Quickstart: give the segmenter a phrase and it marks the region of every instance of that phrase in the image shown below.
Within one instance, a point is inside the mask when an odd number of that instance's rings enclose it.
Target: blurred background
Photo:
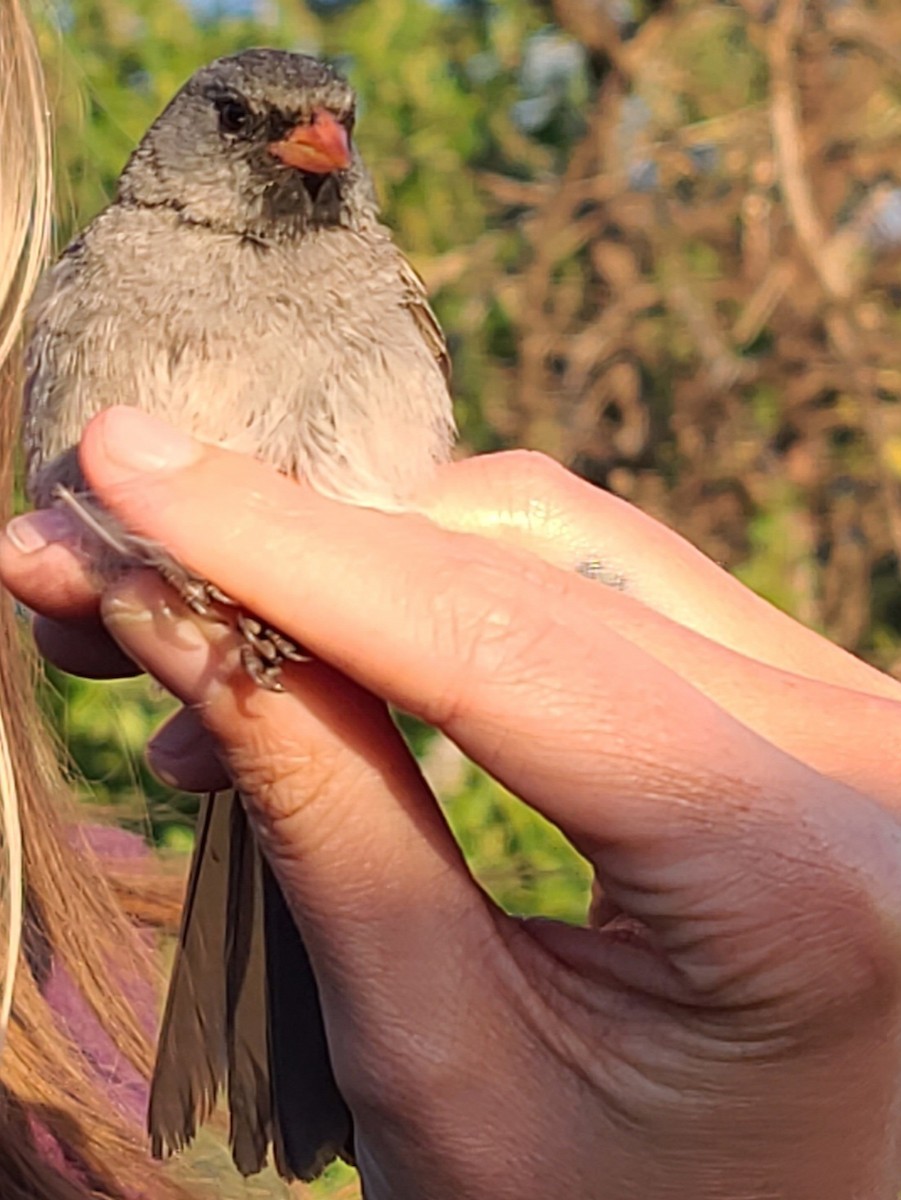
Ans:
[[[360,92],[358,141],[377,180],[387,222],[426,280],[450,341],[464,454],[522,445],[543,451],[664,520],[770,600],[887,671],[901,673],[901,7],[896,0],[733,0],[729,2],[599,0],[56,0],[43,10],[41,34],[57,127],[60,245],[110,198],[116,176],[147,124],[196,67],[219,54],[262,43],[324,54],[341,64]],[[562,840],[425,729],[403,721],[479,879],[507,908],[577,919],[584,913],[588,874]],[[167,792],[144,770],[140,749],[168,703],[145,684],[93,685],[50,674],[45,697],[88,804],[116,806],[117,817],[176,854],[190,849],[193,799]],[[235,1196],[276,1194],[241,1183]]]

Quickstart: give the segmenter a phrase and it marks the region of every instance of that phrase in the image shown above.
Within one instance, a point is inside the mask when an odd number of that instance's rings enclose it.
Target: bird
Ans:
[[[356,92],[334,66],[313,56],[257,47],[218,59],[194,73],[149,128],[124,167],[111,203],[70,243],[39,283],[28,317],[23,437],[28,494],[38,508],[67,501],[98,533],[109,557],[156,566],[195,611],[230,620],[230,598],[115,522],[91,498],[78,465],[77,444],[90,418],[109,405],[130,404],[164,418],[203,441],[250,454],[327,495],[351,503],[400,510],[451,452],[455,434],[447,344],[420,278],[381,222],[373,184],[354,140]],[[219,793],[202,801],[175,961],[161,1025],[147,1118],[152,1152],[162,1158],[189,1145],[224,1089],[229,1104],[231,1157],[242,1175],[255,1174],[271,1156],[284,1179],[312,1179],[337,1155],[353,1162],[353,1120],[334,1077],[313,969],[277,882],[254,840],[240,795]],[[259,684],[279,689],[285,659],[303,657],[286,638],[235,609],[249,649],[244,664]]]

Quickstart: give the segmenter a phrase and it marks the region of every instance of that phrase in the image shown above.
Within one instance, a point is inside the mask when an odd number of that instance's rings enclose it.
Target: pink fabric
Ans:
[[[63,1029],[81,1048],[96,1077],[102,1084],[109,1101],[128,1119],[143,1129],[147,1102],[147,1085],[137,1070],[114,1045],[64,967],[52,957],[42,990],[45,998],[55,1012]],[[99,857],[113,859],[144,858],[148,849],[140,838],[114,827],[92,826],[82,831],[90,847]],[[37,1149],[53,1166],[77,1182],[89,1186],[91,1181],[80,1164],[70,1159],[52,1133],[36,1119],[31,1121]],[[152,988],[145,981],[124,978],[120,985],[150,1032],[155,1027],[156,1006]]]

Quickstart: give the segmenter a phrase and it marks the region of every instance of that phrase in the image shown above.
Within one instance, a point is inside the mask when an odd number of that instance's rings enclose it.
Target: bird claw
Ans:
[[[242,612],[237,618],[236,625],[244,641],[241,651],[241,660],[245,670],[254,682],[268,690],[277,691],[285,690],[279,679],[284,661],[302,662],[309,661],[309,657],[301,652],[296,645],[276,630],[263,626],[260,620]]]
[[[243,668],[254,684],[268,691],[277,692],[282,692],[286,689],[280,679],[281,671],[281,664],[271,664],[262,659],[254,646],[250,642],[246,642],[241,646],[240,657]]]
[[[225,593],[214,584],[204,581],[207,594],[209,598],[221,605],[228,607],[237,607],[237,602]]]
[[[205,581],[189,575],[179,567],[174,570],[165,565],[161,564],[156,568],[161,577],[175,589],[186,606],[195,614],[205,619],[223,623],[225,619],[216,610],[215,605],[223,603],[219,589]]]

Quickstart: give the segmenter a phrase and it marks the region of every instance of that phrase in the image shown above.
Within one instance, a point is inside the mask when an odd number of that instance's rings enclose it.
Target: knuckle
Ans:
[[[324,743],[304,744],[299,741],[283,740],[274,745],[270,728],[263,737],[249,735],[247,740],[229,749],[229,761],[238,789],[252,802],[255,813],[271,835],[290,836],[290,826],[301,816],[315,809],[317,831],[324,837],[329,837],[341,806],[332,803],[335,797],[353,787],[353,776],[360,768],[343,746]]]
[[[446,584],[439,579],[431,594],[434,602],[429,617],[432,624],[434,653],[439,667],[441,684],[435,691],[428,719],[443,727],[465,720],[474,702],[488,689],[520,687],[542,669],[557,621],[555,601],[567,585],[560,573],[529,557],[476,552],[465,564],[450,564]]]

